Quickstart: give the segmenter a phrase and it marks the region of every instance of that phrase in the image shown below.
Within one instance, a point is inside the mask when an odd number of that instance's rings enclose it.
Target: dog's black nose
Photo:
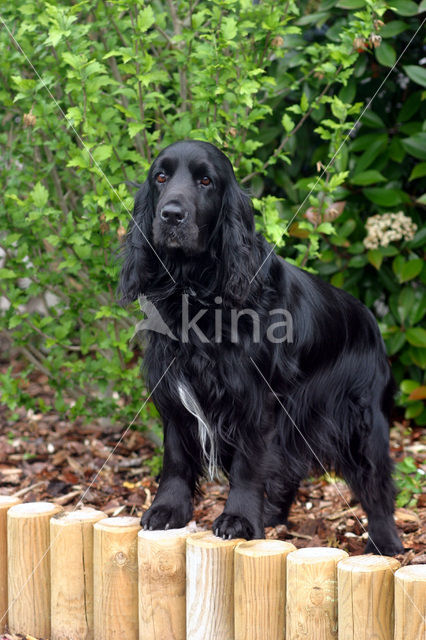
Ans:
[[[168,223],[172,225],[177,225],[183,222],[188,216],[188,212],[183,210],[181,206],[173,203],[170,203],[165,205],[162,209],[160,214],[161,220]]]

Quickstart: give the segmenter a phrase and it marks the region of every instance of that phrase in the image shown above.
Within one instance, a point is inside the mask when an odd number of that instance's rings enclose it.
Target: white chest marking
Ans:
[[[185,383],[178,382],[178,392],[183,405],[197,420],[198,424],[198,435],[207,469],[209,478],[212,480],[218,476],[217,449],[215,437],[213,430],[209,424],[197,399],[191,389]]]

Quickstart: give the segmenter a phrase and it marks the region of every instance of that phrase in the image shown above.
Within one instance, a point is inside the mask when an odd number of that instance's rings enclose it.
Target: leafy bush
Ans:
[[[412,507],[416,505],[418,497],[422,492],[424,487],[424,472],[420,469],[418,469],[414,458],[410,456],[406,456],[402,461],[398,462],[395,466],[395,480],[398,491],[396,503],[397,507]]]
[[[419,186],[425,170],[422,121],[424,70],[419,64],[420,39],[414,41],[403,58],[404,72],[393,72],[369,109],[362,111],[417,27],[417,5],[409,0],[394,0],[391,13],[384,2],[369,0],[324,0],[320,3],[231,0],[190,2],[123,0],[71,4],[26,0],[18,5],[11,3],[2,10],[6,25],[0,33],[3,55],[1,98],[6,108],[0,133],[4,206],[0,224],[2,333],[19,348],[27,364],[25,371],[2,374],[2,400],[13,409],[22,404],[44,411],[43,399],[32,399],[26,391],[28,371],[35,368],[44,372],[55,391],[55,408],[74,415],[99,416],[130,422],[146,394],[137,368],[138,356],[129,347],[135,317],[117,306],[114,296],[118,270],[117,252],[132,209],[133,193],[128,181],[142,181],[157,150],[179,138],[201,138],[221,146],[233,162],[239,180],[252,190],[259,227],[287,258],[357,295],[377,313],[402,392],[400,402],[406,406],[406,415],[424,423],[422,375],[425,333],[419,326],[423,314],[420,280],[426,274],[419,261],[425,238],[420,229],[413,238],[368,250],[364,243],[366,219],[374,214],[403,210],[420,228],[417,207],[425,205]],[[153,429],[158,415],[150,402],[138,414],[139,422]]]

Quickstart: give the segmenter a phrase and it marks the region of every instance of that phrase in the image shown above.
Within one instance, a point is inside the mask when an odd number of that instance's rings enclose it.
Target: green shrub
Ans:
[[[363,243],[366,219],[372,215],[402,210],[419,226],[417,207],[424,206],[419,184],[425,172],[422,120],[424,69],[418,65],[421,40],[414,40],[403,60],[405,90],[394,71],[355,132],[350,129],[417,26],[413,2],[394,0],[391,13],[384,3],[371,0],[325,0],[321,3],[232,0],[190,2],[88,1],[75,4],[28,0],[2,9],[6,25],[0,34],[3,57],[0,94],[5,108],[0,135],[3,208],[0,225],[2,310],[0,320],[3,334],[22,352],[28,367],[18,374],[11,369],[1,376],[2,399],[12,410],[21,404],[45,411],[44,401],[28,396],[25,379],[32,368],[44,372],[55,391],[55,409],[78,415],[130,422],[147,396],[137,366],[139,359],[129,345],[137,315],[118,308],[114,297],[118,271],[117,252],[131,212],[134,192],[125,183],[143,180],[153,157],[165,145],[180,138],[201,138],[221,146],[233,162],[238,177],[253,193],[259,227],[287,258],[357,295],[377,313],[398,381],[403,383],[400,402],[406,406],[407,416],[425,421],[420,386],[424,360],[420,279],[424,233],[419,229],[414,238],[368,250]],[[154,430],[158,415],[149,401],[139,413],[137,422]]]
[[[425,484],[424,473],[421,469],[418,469],[415,460],[411,456],[407,456],[395,465],[395,481],[398,492],[396,503],[397,507],[412,507],[416,506],[418,497],[424,489]]]

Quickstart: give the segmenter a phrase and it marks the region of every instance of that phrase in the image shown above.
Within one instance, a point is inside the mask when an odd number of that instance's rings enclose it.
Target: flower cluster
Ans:
[[[364,239],[364,244],[367,249],[375,249],[380,246],[387,247],[389,243],[403,239],[408,240],[412,239],[417,229],[417,225],[401,211],[396,213],[386,213],[379,215],[375,215],[367,219],[366,224],[367,235]]]

